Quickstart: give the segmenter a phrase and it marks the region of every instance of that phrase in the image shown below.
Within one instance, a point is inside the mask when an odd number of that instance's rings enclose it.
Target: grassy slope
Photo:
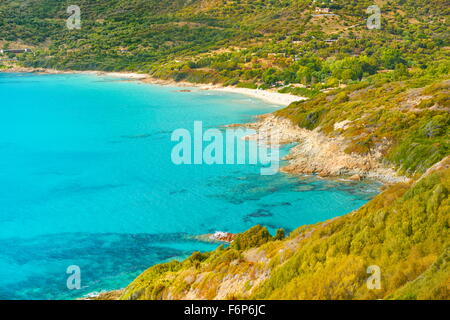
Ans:
[[[238,249],[235,244],[226,249],[221,248],[211,253],[195,254],[184,262],[173,262],[152,267],[135,280],[125,291],[122,299],[181,299],[185,298],[212,299],[216,298],[301,299],[449,299],[450,270],[448,265],[450,238],[449,230],[450,194],[450,157],[446,162],[441,164],[441,168],[429,174],[418,182],[411,185],[402,184],[391,187],[362,208],[346,216],[326,223],[303,227],[295,231],[285,240],[269,241],[261,245],[266,239],[263,227],[256,227],[244,234],[247,245]],[[379,265],[382,273],[382,290],[368,290],[366,284],[367,275],[366,270],[369,265]]]

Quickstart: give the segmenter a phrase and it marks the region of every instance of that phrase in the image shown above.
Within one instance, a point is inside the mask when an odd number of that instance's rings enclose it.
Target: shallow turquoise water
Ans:
[[[314,223],[347,213],[361,206],[378,192],[378,184],[330,181],[307,177],[301,178],[284,175],[264,176],[259,175],[260,166],[251,165],[175,166],[171,160],[171,151],[175,143],[170,141],[171,132],[178,128],[192,129],[194,120],[202,120],[205,127],[212,128],[231,123],[251,121],[254,115],[273,111],[275,107],[241,95],[203,91],[178,92],[179,88],[154,86],[112,78],[81,75],[46,75],[0,74],[0,299],[66,299],[79,297],[91,292],[121,288],[152,264],[186,256],[196,250],[205,251],[215,249],[215,245],[192,240],[189,236],[218,231],[241,232],[259,223],[268,226],[272,232],[280,227],[292,230],[304,224]],[[82,290],[68,290],[66,286],[66,267],[77,264],[81,268]]]

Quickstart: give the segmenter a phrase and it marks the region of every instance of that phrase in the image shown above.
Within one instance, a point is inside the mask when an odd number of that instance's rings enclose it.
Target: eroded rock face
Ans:
[[[297,143],[299,144],[292,148],[289,155],[284,159],[289,161],[289,164],[282,169],[283,172],[297,174],[315,174],[324,177],[349,176],[359,180],[366,178],[370,178],[380,180],[388,183],[403,182],[408,180],[407,178],[398,176],[392,168],[385,167],[382,163],[382,152],[383,146],[380,146],[369,155],[349,154],[344,151],[349,144],[342,138],[338,137],[328,137],[317,129],[312,131],[298,127],[289,120],[269,115],[262,116],[258,122],[248,126],[257,130],[260,136],[271,136],[275,135],[280,144]]]

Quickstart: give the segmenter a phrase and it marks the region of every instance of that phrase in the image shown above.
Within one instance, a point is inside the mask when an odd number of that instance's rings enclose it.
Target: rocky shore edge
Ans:
[[[237,235],[237,234],[230,233],[228,232],[216,231],[215,233],[211,234],[207,234],[195,236],[192,238],[200,241],[209,242],[218,242],[225,243],[229,244],[233,242]]]
[[[324,178],[345,177],[351,180],[359,181],[365,179],[372,179],[387,184],[410,181],[407,177],[401,176],[393,169],[382,164],[382,155],[381,150],[375,150],[371,155],[364,155],[348,154],[343,151],[348,147],[344,139],[337,137],[329,137],[318,130],[309,130],[298,127],[288,119],[277,117],[272,114],[257,116],[258,122],[243,124],[231,124],[226,127],[247,127],[256,130],[259,135],[271,135],[276,134],[279,143],[283,145],[295,143],[296,144],[285,158],[289,163],[281,169],[282,172],[295,175],[314,174]],[[214,85],[198,85],[190,83],[164,80],[152,78],[145,74],[104,72],[96,71],[64,71],[49,69],[15,67],[13,68],[0,70],[0,72],[34,73],[49,74],[90,74],[102,76],[116,76],[152,84],[177,86],[182,87],[197,87],[206,90],[217,90],[247,94],[243,92],[233,91],[234,88],[226,88]],[[237,235],[219,231],[213,234],[194,236],[196,240],[211,242],[231,243]],[[120,298],[124,289],[114,290],[113,291],[94,293],[78,300],[115,300]],[[287,105],[292,102],[285,101],[279,104]],[[295,101],[304,100],[300,96]],[[182,90],[182,92],[189,92],[189,90]]]
[[[399,175],[394,168],[384,165],[383,162],[382,146],[366,155],[354,154],[349,154],[344,151],[348,145],[344,138],[327,136],[318,129],[312,130],[308,130],[297,126],[288,119],[277,117],[272,114],[267,114],[258,117],[258,121],[254,123],[240,125],[256,130],[259,137],[266,137],[267,140],[275,135],[277,140],[281,145],[292,144],[296,144],[284,159],[289,163],[281,169],[282,172],[292,174],[313,174],[325,178],[345,177],[350,180],[361,181],[359,180],[370,179],[379,181],[385,184],[393,184],[403,182],[408,182],[410,179],[404,176]],[[231,125],[228,127],[233,127],[238,125]]]

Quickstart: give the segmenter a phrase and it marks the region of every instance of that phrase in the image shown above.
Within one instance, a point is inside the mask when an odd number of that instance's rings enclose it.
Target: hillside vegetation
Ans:
[[[150,73],[156,77],[195,82],[210,82],[261,88],[288,86],[283,90],[313,97],[319,90],[357,81],[381,71],[411,68],[428,69],[431,64],[441,60],[448,63],[448,6],[445,0],[404,0],[378,1],[382,15],[382,29],[369,30],[365,24],[369,15],[365,10],[374,3],[367,0],[352,1],[272,0],[125,0],[80,0],[76,2],[81,8],[82,30],[70,30],[66,29],[67,8],[73,2],[56,0],[25,1],[5,0],[0,3],[0,40],[12,47],[18,42],[34,46],[34,54],[18,55],[21,62],[28,66],[80,70],[135,71]],[[316,7],[331,9],[331,15],[315,15]]]
[[[276,112],[277,116],[288,118],[303,128],[322,131],[330,137],[343,137],[347,145],[345,152],[349,154],[372,155],[375,151],[383,153],[381,159],[386,164],[399,170],[400,174],[418,177],[434,164],[450,154],[450,80],[449,75],[450,65],[437,65],[428,72],[421,70],[414,70],[398,78],[393,74],[390,80],[384,75],[374,76],[345,88],[319,94],[316,98],[306,101],[293,103],[289,107]]]

